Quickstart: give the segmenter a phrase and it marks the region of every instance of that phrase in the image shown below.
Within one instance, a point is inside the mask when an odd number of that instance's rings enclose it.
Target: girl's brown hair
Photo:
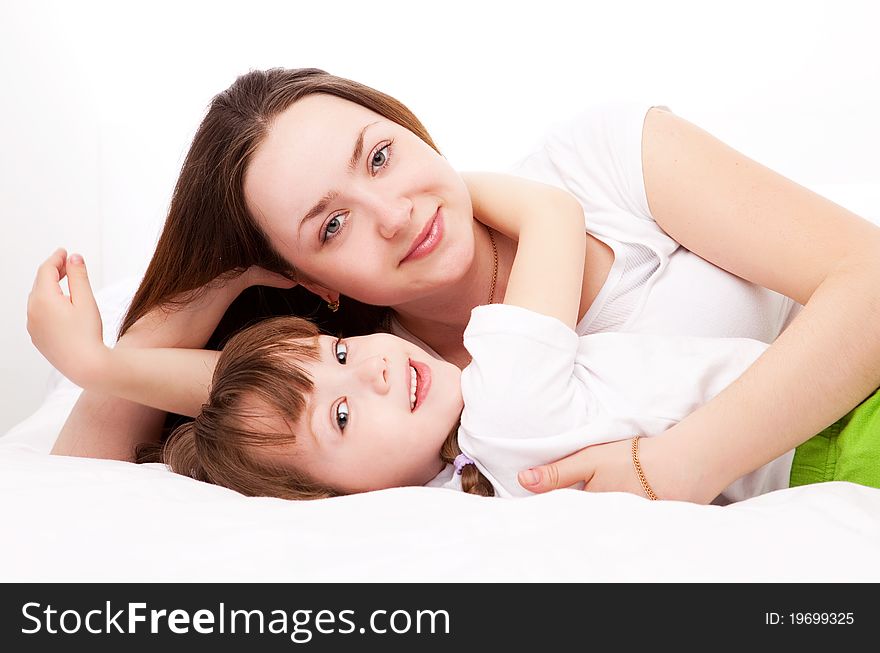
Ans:
[[[412,131],[439,153],[423,124],[398,100],[357,82],[341,78],[315,68],[293,69],[278,68],[242,74],[229,88],[214,97],[188,151],[175,188],[165,224],[149,266],[120,326],[120,337],[139,319],[156,307],[188,301],[194,292],[222,274],[256,265],[293,278],[295,271],[278,253],[249,212],[244,197],[243,182],[250,159],[267,134],[273,120],[297,100],[316,93],[332,95],[359,104]],[[214,346],[249,321],[266,315],[281,314],[311,315],[330,331],[349,335],[376,332],[384,322],[388,309],[365,305],[348,298],[344,300],[345,310],[335,315],[321,308],[322,302],[301,287],[288,290],[250,289],[233,305],[212,339]]]
[[[175,472],[203,481],[224,486],[249,496],[269,496],[290,499],[314,499],[340,495],[336,489],[315,482],[300,470],[268,462],[269,456],[258,456],[259,449],[295,442],[296,436],[292,428],[303,413],[306,403],[305,399],[313,390],[313,381],[300,364],[301,360],[318,360],[317,327],[307,320],[290,316],[264,320],[240,332],[231,338],[219,357],[207,402],[193,421],[177,428],[164,445],[140,445],[137,454],[138,462],[164,462]],[[495,495],[492,486],[473,464],[462,469],[462,483],[464,491],[485,496]],[[438,456],[449,465],[460,452],[457,442],[457,429],[453,429]],[[281,421],[290,426],[285,432],[265,428],[267,416],[274,423]]]
[[[137,451],[137,462],[164,462],[175,472],[203,481],[224,486],[246,495],[304,499],[320,498],[338,495],[333,489],[314,482],[299,471],[268,462],[269,456],[259,456],[259,449],[292,443],[296,440],[292,427],[280,432],[267,429],[261,420],[273,415],[292,426],[305,411],[305,398],[313,389],[312,379],[300,365],[300,361],[318,358],[317,327],[309,321],[292,317],[266,320],[242,331],[231,338],[218,359],[208,399],[194,420],[177,428],[164,445],[141,445]]]

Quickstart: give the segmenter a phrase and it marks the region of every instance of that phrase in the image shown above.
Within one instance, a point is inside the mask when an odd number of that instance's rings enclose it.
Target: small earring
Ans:
[[[331,302],[327,302],[327,306],[330,311],[335,313],[339,310],[340,304],[338,299]]]

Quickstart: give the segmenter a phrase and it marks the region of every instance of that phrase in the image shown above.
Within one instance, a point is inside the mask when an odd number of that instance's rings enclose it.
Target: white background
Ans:
[[[59,245],[84,254],[95,288],[142,271],[156,241],[183,155],[211,97],[252,67],[315,67],[371,85],[400,99],[418,115],[455,168],[503,170],[528,150],[550,123],[596,101],[643,98],[669,107],[743,152],[804,185],[880,181],[878,108],[880,73],[879,9],[869,1],[610,2],[545,0],[538,2],[245,2],[67,2],[0,0],[0,216],[3,226],[0,256],[3,355],[0,364],[0,433],[32,412],[40,402],[49,368],[30,343],[25,328],[26,299],[37,264]]]

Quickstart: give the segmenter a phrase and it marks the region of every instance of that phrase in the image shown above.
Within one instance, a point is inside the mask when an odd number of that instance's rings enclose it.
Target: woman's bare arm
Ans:
[[[654,490],[660,497],[708,503],[733,481],[799,445],[848,412],[880,385],[880,228],[845,209],[753,161],[683,119],[663,110],[651,109],[644,123],[642,158],[648,204],[657,223],[684,247],[741,278],[782,293],[805,307],[775,341],[735,382],[662,435],[641,441],[641,463]],[[541,470],[544,482],[528,488],[540,491],[569,485],[578,479],[589,479],[586,489],[602,491],[625,490],[641,494],[625,442],[588,448]]]
[[[686,248],[733,274],[787,296],[806,306],[787,328],[744,374],[716,397],[661,436],[680,447],[698,452],[702,465],[696,498],[709,500],[731,482],[797,446],[852,409],[880,385],[880,229],[868,221],[751,160],[685,120],[668,112],[653,110],[646,118],[643,139],[643,163],[649,207],[659,225]]]
[[[112,396],[90,391],[83,391],[65,423],[52,449],[51,454],[130,461],[135,460],[135,449],[138,444],[158,442],[166,413]]]

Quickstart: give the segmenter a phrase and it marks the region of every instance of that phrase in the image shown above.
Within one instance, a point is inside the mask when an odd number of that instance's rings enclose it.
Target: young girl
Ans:
[[[274,318],[243,330],[219,353],[178,349],[106,349],[101,340],[101,322],[81,260],[57,252],[39,270],[29,305],[29,330],[36,345],[50,361],[78,385],[195,417],[193,422],[177,429],[163,449],[163,459],[174,471],[253,495],[315,498],[408,485],[428,485],[456,488],[482,495],[519,496],[530,494],[517,483],[517,470],[556,459],[591,444],[631,438],[633,469],[648,497],[656,498],[638,458],[639,436],[657,436],[728,386],[769,346],[757,340],[607,333],[578,337],[575,332],[584,261],[584,213],[579,203],[566,192],[543,184],[500,175],[474,174],[466,176],[475,209],[496,229],[519,242],[504,301],[475,308],[463,338],[472,360],[463,371],[396,336],[382,333],[346,339],[319,334],[315,325],[298,318]],[[724,499],[736,500],[789,485],[811,461],[790,451],[727,488]],[[169,393],[163,381],[192,369],[192,358],[202,359],[207,398]],[[70,302],[61,294],[58,283],[65,273],[69,276]],[[553,230],[542,211],[553,212]],[[195,327],[178,317],[179,329]]]

